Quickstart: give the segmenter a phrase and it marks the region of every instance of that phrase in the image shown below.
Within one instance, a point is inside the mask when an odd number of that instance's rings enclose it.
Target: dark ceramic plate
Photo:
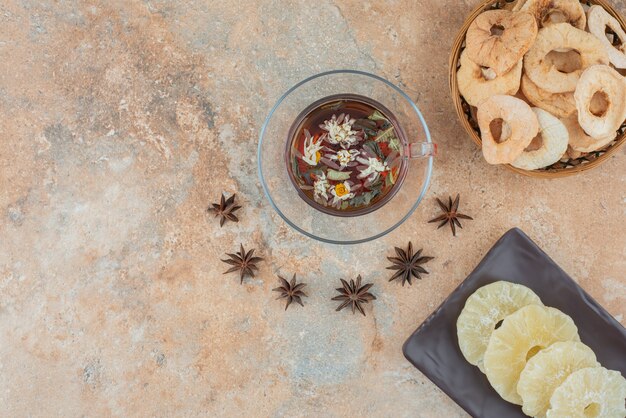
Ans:
[[[500,280],[522,284],[532,289],[541,299],[545,305],[557,308],[572,317],[578,328],[581,340],[595,351],[598,360],[604,367],[619,371],[626,377],[626,329],[608,313],[579,286],[534,243],[520,229],[511,229],[493,247],[476,268],[461,284],[410,337],[402,347],[405,357],[474,418],[495,418],[526,417],[519,406],[511,404],[501,399],[478,368],[468,363],[464,358],[459,348],[456,333],[456,321],[468,297],[481,286]]]

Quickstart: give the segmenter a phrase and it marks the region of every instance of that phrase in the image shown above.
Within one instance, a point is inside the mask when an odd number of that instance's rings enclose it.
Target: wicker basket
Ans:
[[[449,64],[449,80],[451,92],[457,114],[463,126],[473,140],[478,146],[482,145],[479,129],[471,108],[460,94],[457,81],[457,71],[460,65],[459,61],[461,53],[465,46],[465,38],[467,30],[476,17],[485,10],[496,9],[511,9],[515,3],[515,0],[485,0],[468,16],[454,42]],[[621,146],[626,142],[626,121],[620,128],[616,139],[610,144],[600,150],[585,154],[579,158],[561,161],[543,169],[535,170],[523,170],[507,164],[506,167],[515,172],[528,176],[540,178],[555,178],[568,176],[597,167],[616,153]],[[600,4],[610,14],[618,20],[622,27],[626,30],[626,23],[616,10],[605,0],[584,0],[580,2],[587,5]]]

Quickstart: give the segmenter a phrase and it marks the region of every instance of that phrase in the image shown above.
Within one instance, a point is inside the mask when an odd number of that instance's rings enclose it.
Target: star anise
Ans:
[[[386,269],[397,270],[389,280],[390,282],[396,279],[402,279],[402,286],[407,282],[412,286],[412,276],[418,279],[422,279],[420,274],[429,274],[420,264],[423,264],[433,259],[435,257],[421,256],[422,248],[415,253],[413,253],[413,247],[410,241],[406,251],[395,246],[395,251],[398,257],[386,257],[394,264]]]
[[[254,271],[258,270],[257,263],[263,260],[263,258],[253,256],[255,250],[253,249],[247,252],[244,249],[243,245],[240,244],[240,251],[235,254],[227,253],[228,259],[223,259],[220,261],[233,266],[224,273],[225,274],[240,270],[240,283],[243,283],[243,280],[246,274],[253,278],[255,274]]]
[[[233,213],[242,207],[234,203],[236,194],[234,194],[227,199],[225,198],[224,193],[222,193],[220,203],[213,203],[207,210],[215,213],[215,217],[221,217],[220,222],[220,226],[221,228],[227,219],[234,222],[238,222],[239,220],[235,214]]]
[[[278,292],[281,292],[280,296],[276,299],[286,299],[286,303],[285,310],[287,310],[288,306],[294,301],[298,303],[302,306],[304,306],[301,297],[309,297],[301,290],[307,285],[303,283],[296,283],[296,274],[294,273],[292,280],[289,282],[279,275],[278,277],[282,286],[280,286],[271,290]]]
[[[343,301],[335,311],[339,311],[349,305],[351,305],[353,315],[356,309],[365,316],[366,315],[361,305],[375,299],[375,296],[367,291],[374,285],[372,283],[361,286],[361,282],[362,278],[359,274],[355,281],[351,279],[349,283],[342,279],[340,279],[343,287],[335,289],[340,293],[340,295],[332,298],[332,300]]]
[[[442,222],[438,227],[438,229],[449,223],[452,231],[453,235],[456,236],[456,226],[463,228],[459,220],[460,219],[464,219],[473,220],[473,218],[467,215],[459,213],[458,210],[460,198],[459,193],[453,202],[451,196],[449,197],[448,206],[438,198],[436,199],[441,209],[444,213],[438,217],[427,222],[431,223],[436,222]]]

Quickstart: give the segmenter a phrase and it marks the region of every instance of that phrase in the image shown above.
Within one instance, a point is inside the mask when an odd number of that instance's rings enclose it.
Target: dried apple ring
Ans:
[[[552,65],[560,72],[565,73],[569,73],[573,72],[582,68],[582,60],[580,54],[576,50],[572,49],[570,50],[562,51],[554,50],[550,52],[545,56],[545,60],[551,65]]]
[[[583,153],[579,151],[574,150],[571,146],[568,146],[568,148],[566,152],[563,157],[563,158],[565,162],[569,159],[576,159],[581,157]],[[571,134],[570,136],[570,141],[571,139]]]
[[[519,10],[530,12],[536,19],[539,28],[546,27],[558,23],[567,23],[579,29],[584,30],[586,25],[587,19],[584,9],[578,0],[527,0]]]
[[[527,2],[529,0],[517,0],[515,4],[512,9],[512,11],[520,11],[524,6]]]
[[[583,130],[578,121],[577,112],[568,117],[560,119],[567,129],[569,134],[569,145],[573,152],[572,152],[567,155],[571,158],[576,158],[580,157],[579,153],[584,152],[592,152],[603,148],[614,140],[618,133],[615,131],[608,135],[597,139],[590,136]]]
[[[551,114],[540,108],[531,108],[535,114],[539,123],[539,133],[531,142],[531,147],[536,140],[539,146],[533,150],[525,149],[521,155],[511,164],[515,167],[527,170],[534,170],[548,166],[557,162],[567,150],[569,139],[568,130],[560,120]]]
[[[457,76],[459,91],[471,106],[476,106],[493,95],[514,95],[519,90],[523,64],[522,60],[510,71],[500,76],[490,79],[485,76],[482,68],[467,57],[466,51],[463,51],[460,58],[461,66],[458,71]]]
[[[478,105],[477,120],[481,133],[483,154],[486,161],[491,164],[508,164],[516,160],[537,134],[539,130],[539,124],[536,116],[526,102],[512,96],[500,95],[495,95]]]
[[[522,75],[521,90],[529,102],[538,107],[558,117],[568,117],[576,112],[576,107],[573,92],[559,93],[550,93],[540,88],[525,75]]]
[[[617,68],[626,69],[626,33],[617,20],[612,16],[602,7],[598,5],[593,5],[588,12],[588,24],[589,32],[599,39],[606,49],[611,63]],[[607,38],[606,33],[607,28],[611,29],[614,38],[612,42]]]
[[[581,74],[585,69],[592,65],[609,63],[608,54],[598,39],[594,36],[565,23],[558,23],[544,28],[539,31],[536,41],[525,56],[524,61],[524,69],[527,76],[540,88],[551,93],[561,93],[574,91]],[[544,59],[552,50],[576,50],[580,55],[580,68],[568,73],[560,72],[553,61]]]
[[[506,10],[491,10],[482,13],[473,21],[468,29],[466,37],[466,50],[469,59],[481,66],[493,69],[496,75],[500,76],[511,70],[531,47],[537,35],[537,26],[535,20],[528,12],[513,12]]]
[[[574,94],[578,113],[578,120],[581,126],[587,134],[594,138],[602,138],[616,131],[626,119],[626,80],[616,71],[607,65],[595,65],[588,68],[582,73]],[[594,101],[601,104],[594,104]]]

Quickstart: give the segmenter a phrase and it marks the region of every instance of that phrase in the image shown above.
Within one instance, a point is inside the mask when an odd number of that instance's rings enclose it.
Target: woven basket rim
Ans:
[[[474,143],[480,147],[482,146],[481,138],[471,126],[463,110],[462,97],[458,89],[457,74],[459,60],[462,46],[465,40],[466,32],[470,25],[479,14],[502,0],[483,0],[467,17],[455,38],[449,61],[449,86],[457,115],[464,128]],[[609,159],[626,143],[626,131],[616,138],[615,142],[609,147],[604,149],[604,153],[598,156],[592,161],[571,167],[547,170],[525,170],[514,167],[509,164],[502,164],[509,170],[526,176],[538,178],[559,178],[573,175],[590,170],[600,165]],[[585,0],[580,3],[600,5],[610,14],[617,19],[626,32],[626,22],[618,12],[605,0]]]

